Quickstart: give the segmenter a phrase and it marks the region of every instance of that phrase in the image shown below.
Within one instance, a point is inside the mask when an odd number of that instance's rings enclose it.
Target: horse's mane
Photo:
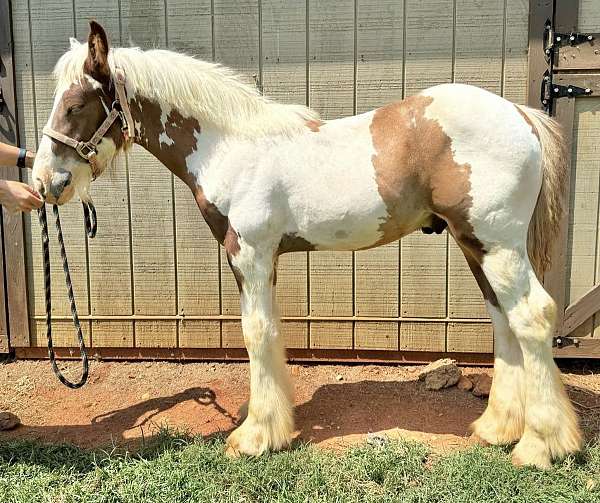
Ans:
[[[184,115],[192,116],[224,132],[248,136],[258,136],[277,133],[289,134],[305,129],[306,122],[319,119],[318,113],[302,105],[290,105],[276,103],[261,95],[256,88],[245,83],[230,69],[221,65],[200,60],[187,55],[166,50],[153,50],[143,51],[138,48],[114,48],[109,51],[109,62],[112,72],[117,66],[125,72],[129,88],[135,93],[176,109]],[[82,44],[72,39],[71,48],[59,60],[54,71],[58,88],[64,88],[84,78],[83,66],[88,50],[87,43]]]

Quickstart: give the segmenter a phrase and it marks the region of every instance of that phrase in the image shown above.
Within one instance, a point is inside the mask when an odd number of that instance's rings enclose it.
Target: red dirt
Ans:
[[[202,435],[231,431],[248,394],[248,369],[246,364],[230,363],[184,363],[142,362],[136,363],[92,362],[90,382],[81,390],[70,390],[58,383],[47,361],[19,361],[0,365],[0,410],[9,411],[19,416],[23,424],[14,431],[0,433],[0,440],[11,438],[35,438],[48,442],[64,441],[85,447],[104,446],[114,444],[134,447],[142,437],[147,439],[161,425]],[[400,436],[424,441],[440,451],[470,445],[468,425],[484,411],[486,401],[456,387],[430,392],[417,379],[419,366],[329,365],[290,365],[296,388],[296,421],[298,438],[336,448],[363,440],[368,433],[385,431],[389,436]],[[565,374],[571,396],[577,403],[588,440],[600,432],[600,375],[576,369],[577,373]],[[463,375],[491,373],[491,369],[463,368]]]

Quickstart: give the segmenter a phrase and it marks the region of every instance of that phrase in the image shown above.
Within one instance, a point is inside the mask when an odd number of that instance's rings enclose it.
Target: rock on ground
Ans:
[[[441,359],[427,365],[419,374],[419,380],[424,380],[426,389],[437,390],[455,385],[459,382],[462,374],[460,368],[456,365],[456,361],[451,359]]]
[[[18,416],[9,412],[0,412],[0,431],[11,430],[15,428],[20,424],[20,420]]]
[[[458,388],[464,391],[471,391],[473,387],[473,383],[469,378],[465,376],[461,376],[461,377],[457,385]]]
[[[492,378],[486,374],[480,374],[476,381],[474,388],[472,390],[473,395],[480,397],[485,397],[489,396],[490,391],[492,382]]]

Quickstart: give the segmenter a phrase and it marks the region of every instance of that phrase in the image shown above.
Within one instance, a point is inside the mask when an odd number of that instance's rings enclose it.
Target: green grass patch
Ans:
[[[418,502],[471,503],[544,502],[553,503],[600,502],[600,444],[590,446],[578,456],[565,459],[546,472],[528,468],[516,469],[510,463],[508,450],[478,447],[441,457],[435,456],[423,445],[412,442],[391,441],[382,446],[362,445],[339,454],[306,445],[298,445],[291,450],[254,459],[230,460],[224,456],[224,439],[205,440],[162,432],[139,452],[85,450],[69,446],[50,446],[30,441],[0,443],[0,503],[25,502],[186,502]]]

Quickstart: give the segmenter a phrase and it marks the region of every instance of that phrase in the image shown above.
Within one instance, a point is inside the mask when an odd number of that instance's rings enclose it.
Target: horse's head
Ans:
[[[127,122],[120,108],[115,78],[109,64],[109,48],[106,33],[98,23],[91,21],[88,44],[81,44],[72,38],[71,48],[58,62],[55,72],[58,79],[54,103],[33,167],[33,185],[48,202],[62,204],[70,200],[76,191],[84,201],[89,199],[88,192],[90,181],[102,172],[128,141],[123,129]]]

